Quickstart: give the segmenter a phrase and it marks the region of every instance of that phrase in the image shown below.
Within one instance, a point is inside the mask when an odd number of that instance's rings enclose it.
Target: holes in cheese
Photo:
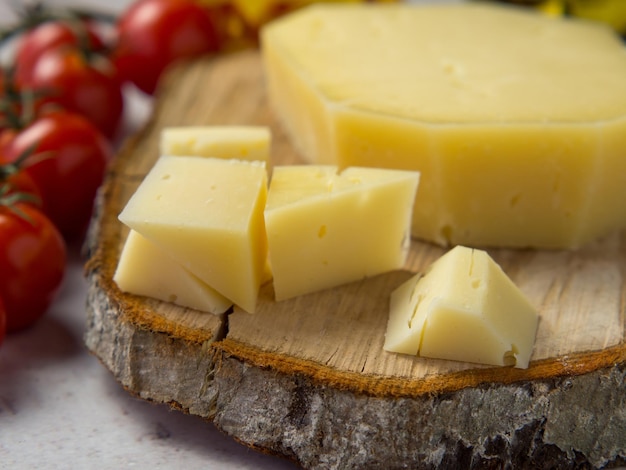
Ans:
[[[515,285],[489,255],[484,251],[457,246],[433,263],[423,276],[416,275],[397,288],[391,295],[389,317],[384,346],[386,351],[436,358],[503,366],[512,365],[518,368],[527,368],[532,353],[538,322],[538,315],[535,309]]]
[[[445,245],[574,248],[626,224],[626,118],[626,57],[622,41],[607,28],[582,21],[551,18],[510,7],[499,7],[468,3],[459,5],[315,5],[272,22],[262,30],[262,48],[270,102],[294,144],[311,163],[410,169],[421,172],[420,190],[415,201],[412,232],[417,237]]]
[[[270,262],[272,269],[276,301],[340,285],[402,267],[405,261],[410,240],[410,226],[412,206],[419,180],[418,172],[352,167],[340,173],[335,166],[275,166],[269,190],[265,216]]]
[[[163,250],[135,231],[131,229],[124,245],[113,279],[122,291],[153,298],[202,311],[218,314],[224,313],[233,305],[230,301],[185,269]]]
[[[119,216],[120,221],[139,233],[156,245],[203,282],[246,311],[254,312],[260,284],[266,273],[267,245],[263,215],[267,193],[267,175],[264,162],[257,162],[178,156],[164,156],[159,158],[137,189]]]
[[[184,127],[172,127],[163,129],[161,133],[160,148],[160,155],[187,156],[196,156],[222,158],[233,158],[252,161],[256,160],[263,161],[268,165],[271,143],[271,136],[269,128],[260,126],[188,126]]]

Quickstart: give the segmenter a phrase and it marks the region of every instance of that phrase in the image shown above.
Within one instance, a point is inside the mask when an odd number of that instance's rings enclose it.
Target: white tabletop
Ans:
[[[79,247],[70,247],[70,262],[61,290],[47,314],[31,329],[7,337],[0,349],[0,469],[90,469],[162,468],[209,469],[294,469],[295,465],[281,458],[268,456],[248,449],[217,430],[214,425],[197,417],[170,410],[168,406],[152,404],[133,397],[122,388],[98,359],[89,353],[84,344],[86,288]],[[125,134],[134,132],[150,112],[151,101],[131,92]],[[95,5],[100,9],[115,13],[126,7],[131,0],[77,0],[66,4],[85,6]],[[6,0],[0,3],[0,21],[4,26],[14,18]]]

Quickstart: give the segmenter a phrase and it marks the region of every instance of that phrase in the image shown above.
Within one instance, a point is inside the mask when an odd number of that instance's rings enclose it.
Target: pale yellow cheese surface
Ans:
[[[256,160],[263,161],[268,165],[271,145],[271,135],[268,127],[260,126],[186,126],[184,127],[170,127],[162,129],[160,143],[160,154],[178,156],[199,156],[221,158],[233,158],[252,161]]]
[[[526,10],[469,3],[462,5],[317,5],[276,20],[262,30],[262,48],[270,101],[296,146],[309,162],[350,166],[369,166],[416,170],[422,175],[414,210],[412,233],[417,237],[443,244],[525,247],[577,247],[626,224],[626,154],[626,47],[609,29],[596,24],[543,16]]]
[[[273,274],[276,301],[332,287],[403,267],[406,258],[410,236],[411,209],[419,181],[419,174],[415,172],[364,168],[349,168],[340,173],[334,166],[275,166],[270,186],[265,214],[270,262]]]
[[[249,312],[254,311],[267,257],[267,244],[263,214],[267,193],[267,173],[263,162],[258,162],[177,156],[164,156],[159,158],[137,189],[119,216],[120,220],[166,252],[186,269],[232,302]]]
[[[146,296],[201,311],[219,314],[226,312],[232,305],[230,301],[185,269],[175,260],[160,248],[134,230],[130,230],[129,234],[125,242],[113,279],[122,291],[138,295]]]
[[[397,288],[391,295],[389,317],[384,346],[387,351],[428,357],[494,365],[513,366],[527,369],[532,352],[538,324],[538,313],[523,294],[485,251],[457,246],[433,263],[424,276],[416,275]]]

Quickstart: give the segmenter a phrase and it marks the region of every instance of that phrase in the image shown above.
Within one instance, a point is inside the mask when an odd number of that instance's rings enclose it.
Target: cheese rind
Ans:
[[[250,161],[259,160],[269,164],[271,141],[271,134],[269,128],[261,126],[187,126],[185,127],[172,127],[164,128],[161,133],[160,150],[160,155],[187,156],[198,156],[220,158],[233,158]]]
[[[263,214],[267,193],[267,175],[264,162],[258,162],[177,156],[164,156],[159,158],[118,217],[121,221],[144,236],[165,251],[185,268],[221,294],[246,311],[253,313],[266,264],[267,246]]]
[[[424,276],[416,275],[392,292],[390,303],[390,314],[383,348],[388,351],[427,357],[504,366],[513,365],[517,368],[527,368],[532,353],[538,322],[537,311],[523,294],[486,252],[461,246],[457,246],[433,263]]]
[[[276,301],[333,287],[402,267],[406,259],[410,237],[411,208],[419,180],[419,174],[414,172],[365,168],[349,168],[340,173],[335,166],[302,165],[304,166],[275,166],[270,186],[265,214],[265,219]]]
[[[587,22],[551,18],[513,8],[469,4],[465,5],[316,5],[272,22],[262,30],[262,48],[270,101],[296,147],[310,162],[348,166],[372,166],[421,171],[420,190],[414,205],[412,235],[444,245],[575,248],[626,224],[626,205],[615,203],[626,199],[626,86],[626,55],[620,39],[607,28]]]
[[[113,279],[122,291],[134,294],[153,298],[201,311],[217,314],[221,314],[227,311],[232,305],[230,301],[185,269],[165,252],[134,230],[130,230],[121,253],[119,261]]]

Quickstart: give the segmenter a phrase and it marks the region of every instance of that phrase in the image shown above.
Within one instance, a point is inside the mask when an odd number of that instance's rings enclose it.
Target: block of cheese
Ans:
[[[164,128],[161,133],[160,146],[161,155],[210,157],[228,159],[237,159],[253,161],[263,161],[268,165],[270,161],[271,133],[268,127],[262,126],[185,126]],[[270,265],[266,262],[262,279],[262,283],[271,280],[272,276]]]
[[[336,165],[386,167],[421,171],[421,182],[414,209],[412,235],[444,245],[573,248],[626,225],[626,74],[626,55],[623,43],[608,27],[580,20],[547,17],[531,11],[476,2],[441,5],[314,5],[272,22],[262,30],[262,50],[270,103],[297,148],[310,163]]]
[[[199,156],[221,158],[234,158],[253,161],[258,160],[263,161],[269,164],[269,159],[271,143],[271,136],[269,128],[261,126],[188,126],[186,127],[172,127],[164,128],[161,133],[160,150],[160,155],[191,156]]]
[[[410,226],[412,207],[419,180],[417,172],[353,167],[340,172],[333,166],[302,165],[275,167],[270,184],[265,214],[270,263],[272,268],[276,301],[340,285],[402,267],[406,259],[410,238]]]
[[[165,251],[186,269],[238,306],[249,312],[254,312],[267,255],[267,244],[263,214],[267,193],[267,173],[263,162],[177,156],[161,156],[141,183],[118,217],[122,222],[148,239]]]
[[[206,312],[221,314],[228,310],[232,305],[230,301],[209,286],[184,268],[163,250],[134,230],[130,230],[121,253],[119,261],[113,279],[121,290],[132,294],[145,296]]]
[[[519,289],[485,251],[460,246],[456,246],[432,264],[423,276],[416,275],[397,288],[391,295],[389,317],[384,346],[387,351],[437,358],[494,365],[513,366],[517,368],[527,368],[532,353],[538,322],[537,311]]]

